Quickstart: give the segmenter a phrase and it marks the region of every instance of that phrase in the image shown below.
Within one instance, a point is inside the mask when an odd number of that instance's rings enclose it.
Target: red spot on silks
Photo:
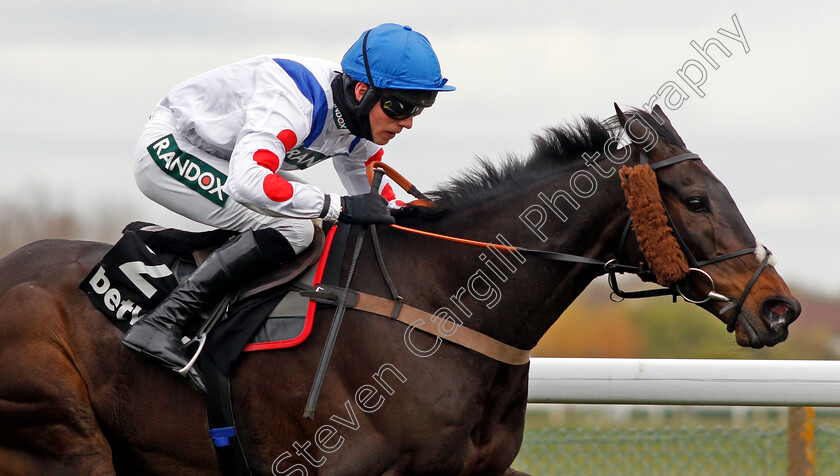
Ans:
[[[210,186],[212,182],[212,179],[208,176],[206,175],[201,178],[201,184],[205,186]]]
[[[266,149],[260,149],[254,153],[253,158],[259,165],[268,169],[272,172],[276,172],[280,165],[280,161],[278,156],[274,153]]]
[[[287,129],[280,132],[277,137],[281,142],[284,146],[286,151],[287,152],[293,149],[297,143],[297,139],[296,134],[291,130]]]
[[[375,161],[380,161],[384,154],[384,151],[381,147],[375,154],[368,159],[365,163],[366,166]]]
[[[292,185],[288,181],[276,174],[271,174],[266,176],[263,182],[263,190],[268,198],[276,202],[280,202],[289,200],[293,196],[294,190]]]
[[[395,200],[396,197],[394,192],[390,185],[391,184],[386,184],[382,191],[381,195],[388,201],[391,202],[389,201]]]

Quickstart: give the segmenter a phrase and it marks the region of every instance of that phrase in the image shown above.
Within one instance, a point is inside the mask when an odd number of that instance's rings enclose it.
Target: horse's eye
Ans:
[[[704,200],[698,197],[693,197],[686,200],[686,205],[689,210],[696,213],[701,212],[708,211],[708,208],[705,203]]]

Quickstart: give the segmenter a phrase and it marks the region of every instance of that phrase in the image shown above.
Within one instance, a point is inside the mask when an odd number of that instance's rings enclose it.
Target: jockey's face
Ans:
[[[385,145],[399,133],[404,129],[410,129],[413,125],[413,116],[403,119],[394,119],[385,114],[378,100],[369,113],[369,118],[373,142],[379,145]],[[364,95],[368,88],[367,84],[360,82],[356,84],[355,90],[356,100],[360,101]]]

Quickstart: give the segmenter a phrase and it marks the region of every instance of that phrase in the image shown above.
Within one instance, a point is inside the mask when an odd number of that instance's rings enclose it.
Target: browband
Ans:
[[[694,153],[685,153],[649,165],[654,170],[665,167],[687,160],[701,160],[700,156]],[[647,155],[643,153],[641,156],[641,164],[648,164]]]

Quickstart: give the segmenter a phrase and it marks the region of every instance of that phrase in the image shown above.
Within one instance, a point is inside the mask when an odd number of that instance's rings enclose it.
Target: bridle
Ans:
[[[587,257],[557,252],[530,249],[516,246],[471,240],[433,233],[397,225],[389,225],[393,228],[437,239],[478,247],[487,247],[502,251],[556,261],[599,266],[602,270],[600,275],[608,274],[608,282],[612,291],[610,299],[617,302],[630,298],[640,298],[671,295],[675,302],[678,295],[692,304],[702,304],[712,300],[729,303],[718,312],[721,316],[731,310],[732,316],[727,323],[727,331],[732,333],[741,314],[742,307],[761,273],[769,263],[771,252],[761,245],[766,253],[741,294],[734,302],[728,297],[715,291],[715,284],[712,276],[701,268],[706,266],[760,251],[760,247],[748,248],[724,254],[705,260],[697,260],[680,234],[663,202],[667,220],[672,232],[684,254],[689,265],[688,275],[680,281],[670,286],[639,291],[625,291],[619,288],[616,274],[635,274],[643,278],[654,274],[644,261],[635,266],[621,263],[624,246],[632,228],[632,217],[628,219],[620,240],[617,259],[612,259],[606,262]],[[402,176],[389,166],[380,162],[368,163],[368,178],[372,180],[374,167],[382,170],[406,191],[421,200],[428,202],[428,198]],[[701,160],[698,154],[690,153],[682,154],[650,164],[647,156],[643,151],[640,156],[640,163],[651,167],[654,171],[689,160]],[[692,296],[686,289],[688,285],[688,278],[692,273],[706,279],[709,290],[704,297]]]
[[[678,294],[686,301],[695,304],[702,304],[712,300],[729,303],[718,312],[721,316],[732,309],[732,316],[727,323],[727,331],[733,333],[743,305],[761,273],[768,264],[772,253],[764,246],[760,245],[764,250],[764,256],[738,299],[733,302],[732,299],[715,291],[715,284],[712,276],[701,268],[706,266],[761,251],[759,247],[748,248],[724,254],[706,260],[698,261],[685,243],[663,201],[663,208],[672,233],[684,254],[689,265],[689,275],[693,273],[707,279],[709,290],[705,297],[698,298],[690,295],[682,289],[688,283],[688,275],[682,280],[669,287],[635,292],[628,292],[620,289],[617,282],[616,274],[626,272],[624,266],[618,264],[621,258],[606,262],[605,269],[612,292],[610,298],[614,301],[620,301],[626,298],[638,298],[667,295],[672,295],[675,300]],[[651,164],[643,151],[640,155],[640,163],[651,167],[654,171],[689,160],[701,160],[698,154],[690,153],[682,154]],[[632,218],[629,218],[621,237],[618,254],[620,258],[632,226]],[[631,272],[638,275],[652,273],[643,262]]]

